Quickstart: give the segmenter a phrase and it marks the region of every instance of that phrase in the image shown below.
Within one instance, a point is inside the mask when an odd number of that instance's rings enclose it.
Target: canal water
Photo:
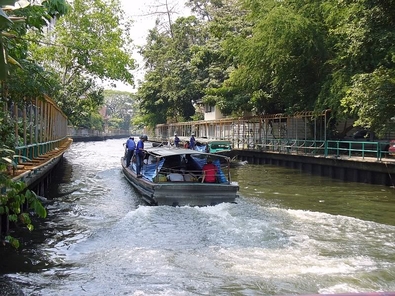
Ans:
[[[25,295],[260,295],[295,295],[325,293],[395,291],[395,192],[392,188],[362,184],[346,183],[321,177],[307,175],[295,170],[265,165],[246,165],[233,170],[233,181],[239,181],[240,195],[236,204],[224,204],[208,207],[152,207],[144,205],[140,198],[123,176],[120,169],[120,158],[123,153],[122,140],[108,140],[103,142],[74,143],[66,154],[50,192],[51,199],[46,203],[48,218],[40,221],[18,255],[8,254],[7,258],[3,258],[2,273],[21,288]]]

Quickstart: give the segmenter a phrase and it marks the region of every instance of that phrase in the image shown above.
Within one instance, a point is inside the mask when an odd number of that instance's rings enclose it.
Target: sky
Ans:
[[[155,11],[155,5],[162,4],[167,0],[120,0],[122,8],[128,16],[131,16],[134,21],[134,27],[132,28],[131,35],[134,41],[134,45],[140,46],[145,44],[145,40],[150,29],[154,27],[156,18],[157,16],[153,15],[149,15],[150,12]],[[144,73],[142,66],[143,66],[143,61],[136,49],[134,52],[134,57],[138,66],[133,73],[137,85],[138,83],[137,79],[143,79]],[[174,7],[175,11],[179,11],[179,16],[188,14],[189,10],[184,5],[185,0],[168,0],[169,7]],[[134,92],[137,90],[130,86],[116,81],[117,86],[116,90]],[[178,16],[174,15],[174,20]]]

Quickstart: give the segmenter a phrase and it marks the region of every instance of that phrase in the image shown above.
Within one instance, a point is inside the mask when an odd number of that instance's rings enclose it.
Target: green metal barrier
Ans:
[[[40,143],[32,144],[24,146],[20,146],[15,148],[16,154],[24,157],[29,159],[33,159],[45,154],[55,149],[60,147],[63,142],[68,137],[66,137],[57,140]],[[21,158],[23,159],[20,159],[21,162],[25,162],[28,160]]]
[[[349,157],[356,156],[360,156],[363,158],[370,156],[374,156],[379,160],[389,152],[385,150],[387,143],[377,142],[355,141],[337,141],[327,140],[325,147],[325,156],[334,155],[338,157],[342,155],[345,155]]]
[[[355,141],[310,140],[290,139],[267,139],[264,143],[256,144],[254,148],[261,151],[274,152],[289,154],[320,154],[325,156],[325,157],[333,155],[338,156],[344,155],[350,158],[354,156],[359,156],[363,158],[368,157],[374,157],[380,160],[388,154],[387,148],[388,144],[385,142]]]

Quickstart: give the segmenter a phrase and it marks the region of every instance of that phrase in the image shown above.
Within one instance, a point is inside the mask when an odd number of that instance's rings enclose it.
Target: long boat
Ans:
[[[142,177],[137,178],[135,161],[132,159],[130,166],[126,168],[126,163],[124,157],[121,158],[122,171],[125,177],[136,190],[141,193],[143,199],[148,205],[193,206],[206,206],[215,205],[221,203],[232,203],[236,202],[239,187],[237,182],[231,182],[230,167],[230,158],[226,156],[183,148],[178,148],[170,146],[163,146],[161,147],[154,147],[145,149],[144,163],[141,173]],[[216,179],[216,183],[210,183],[202,182],[202,169],[208,158],[212,159],[212,163],[217,167]]]

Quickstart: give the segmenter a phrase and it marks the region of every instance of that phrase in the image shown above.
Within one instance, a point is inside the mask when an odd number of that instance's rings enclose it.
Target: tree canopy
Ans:
[[[202,104],[215,105],[226,115],[240,115],[246,112],[261,114],[332,109],[331,115],[338,118],[354,118],[356,124],[382,134],[394,128],[395,100],[394,93],[395,33],[393,29],[395,20],[395,3],[391,0],[348,0],[334,2],[330,0],[284,1],[262,0],[188,0],[186,4],[191,8],[192,15],[175,18],[174,8],[168,0],[164,0],[161,4],[165,18],[159,19],[148,35],[146,44],[141,48],[146,74],[137,94],[140,111],[137,117],[140,124],[153,126],[159,123],[186,121],[201,118],[197,105]],[[135,66],[132,56],[132,41],[129,34],[130,22],[120,7],[119,0],[74,0],[70,6],[63,0],[48,0],[39,5],[0,13],[1,46],[6,50],[1,52],[0,60],[4,64],[14,60],[16,66],[2,69],[3,73],[10,72],[12,77],[7,82],[8,95],[14,97],[46,92],[56,100],[74,124],[85,126],[103,103],[102,81],[119,80],[133,85],[132,71]],[[12,36],[27,36],[21,40]],[[44,24],[49,33],[43,34]],[[30,82],[28,76],[36,77]],[[0,0],[4,3],[16,1]]]
[[[334,117],[355,118],[356,124],[382,134],[392,128],[395,109],[394,85],[395,2],[390,0],[379,1],[375,0],[318,1],[226,0],[188,0],[188,4],[194,13],[194,17],[182,17],[171,24],[171,33],[153,28],[142,51],[146,64],[146,78],[139,91],[139,98],[148,123],[152,124],[191,119],[190,107],[200,101],[218,106],[225,115],[238,114],[249,110],[256,114],[331,109]]]
[[[131,129],[135,130],[139,128],[135,126],[131,126],[132,121],[137,115],[138,108],[136,100],[136,95],[132,93],[122,91],[112,90],[104,90],[105,120],[107,121],[108,127],[116,129],[131,130]]]
[[[81,126],[87,125],[83,120],[98,112],[98,107],[103,104],[103,87],[99,85],[100,81],[117,80],[133,84],[133,76],[131,72],[135,66],[131,51],[131,40],[129,36],[130,23],[121,8],[118,0],[105,1],[101,0],[92,0],[86,1],[74,0],[70,12],[55,22],[54,26],[46,35],[46,44],[31,44],[32,57],[43,66],[55,73],[58,78],[60,85],[59,91],[53,94],[55,99],[62,110],[67,114],[74,125]]]
[[[125,16],[118,0],[105,1],[101,0],[74,0],[70,5],[64,0],[45,0],[39,5],[32,3],[26,7],[10,10],[0,18],[0,24],[2,29],[1,44],[7,48],[6,57],[19,67],[6,66],[2,87],[3,96],[15,102],[19,100],[38,97],[45,93],[54,99],[68,117],[72,124],[92,128],[92,120],[98,112],[100,107],[103,103],[103,83],[117,80],[133,85],[134,79],[132,73],[135,66],[132,56],[132,42],[130,35],[131,20]],[[12,17],[24,22],[20,23],[12,22]],[[16,2],[8,0],[1,0],[7,2]]]

